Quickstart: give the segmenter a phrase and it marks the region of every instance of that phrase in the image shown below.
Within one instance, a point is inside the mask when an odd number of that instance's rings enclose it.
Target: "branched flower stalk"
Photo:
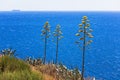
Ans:
[[[45,36],[44,37],[43,39],[45,43],[44,44],[44,51],[43,64],[45,64],[46,60],[46,56],[47,44],[47,40],[50,36],[50,26],[48,20],[44,25],[43,27],[41,36]]]
[[[54,36],[56,40],[55,39],[56,45],[56,62],[55,62],[57,65],[58,61],[58,53],[59,41],[60,40],[63,38],[62,34],[63,34],[61,30],[61,26],[59,25],[57,25],[55,31],[53,32],[53,36]]]
[[[77,38],[78,36],[79,38],[78,42],[77,40],[76,43],[81,49],[82,46],[82,69],[81,76],[81,80],[84,80],[84,68],[85,60],[85,56],[86,46],[90,45],[93,41],[90,39],[94,37],[93,36],[91,33],[93,31],[90,27],[89,21],[87,16],[83,16],[82,21],[81,25],[80,23],[79,25],[79,29],[77,33],[76,34]]]

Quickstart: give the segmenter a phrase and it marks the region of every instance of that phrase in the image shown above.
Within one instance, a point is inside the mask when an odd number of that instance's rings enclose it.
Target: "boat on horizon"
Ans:
[[[11,10],[14,12],[20,12],[20,10]]]

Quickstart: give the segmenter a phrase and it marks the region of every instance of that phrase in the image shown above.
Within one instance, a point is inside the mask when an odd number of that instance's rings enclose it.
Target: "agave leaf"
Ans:
[[[90,40],[88,42],[92,43],[94,41]]]
[[[90,25],[88,22],[86,26],[89,27]]]
[[[86,30],[88,27],[89,26],[85,26]]]
[[[90,44],[92,42],[86,42],[86,46]]]
[[[95,36],[90,36],[90,38],[93,38]]]
[[[89,39],[90,38],[91,38],[95,37],[91,34],[88,34]]]
[[[84,38],[80,38],[80,40],[84,40]]]
[[[62,35],[62,31],[58,31],[60,35],[61,33]]]
[[[79,36],[80,36],[80,33],[77,33],[74,35]]]
[[[94,41],[90,40],[86,42],[86,46],[91,44],[91,43]]]
[[[87,33],[88,37],[92,37],[92,34],[91,33]]]
[[[78,32],[85,32],[83,30],[79,30]]]
[[[91,29],[89,29],[89,32],[93,32],[93,30]]]

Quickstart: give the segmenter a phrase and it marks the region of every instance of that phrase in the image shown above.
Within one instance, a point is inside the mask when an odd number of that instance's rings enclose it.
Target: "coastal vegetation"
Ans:
[[[43,58],[38,58],[34,59],[30,57],[28,57],[24,60],[22,60],[16,57],[17,54],[15,52],[17,51],[10,48],[2,50],[1,49],[0,56],[0,80],[84,80],[84,72],[85,56],[86,46],[88,46],[92,42],[91,38],[93,38],[92,33],[91,35],[92,29],[90,27],[89,21],[87,17],[88,16],[83,16],[81,25],[80,23],[79,25],[79,29],[76,35],[79,39],[76,42],[76,44],[80,47],[78,48],[82,48],[82,71],[80,72],[78,68],[79,67],[72,68],[74,69],[69,69],[64,65],[63,64],[58,62],[59,42],[59,40],[63,39],[62,33],[63,35],[60,24],[59,26],[58,24],[53,32],[53,35],[54,41],[56,44],[56,50],[54,50],[56,53],[55,60],[55,64],[52,62],[46,63],[46,59],[47,47],[48,39],[50,36],[50,25],[48,21],[44,24],[41,35],[44,42],[44,54]],[[91,80],[90,78],[87,80]],[[82,46],[81,44],[82,42]]]
[[[90,39],[94,37],[92,36],[91,32],[93,31],[90,27],[89,21],[87,16],[83,16],[82,21],[81,25],[80,23],[79,25],[79,29],[77,33],[76,32],[76,36],[80,39],[77,41],[76,40],[76,44],[80,47],[78,48],[82,48],[82,69],[81,76],[82,74],[81,79],[82,80],[84,80],[84,71],[85,67],[84,69],[85,65],[85,56],[86,46],[89,46],[93,41]]]
[[[44,56],[43,61],[44,59],[43,63],[45,64],[46,60],[46,56],[47,44],[47,39],[49,38],[50,34],[49,35],[50,31],[50,26],[48,22],[46,22],[43,27],[41,36],[44,36],[43,40],[44,42]]]
[[[63,37],[62,34],[63,34],[61,30],[61,26],[59,25],[57,25],[55,31],[54,30],[53,35],[56,39],[55,43],[56,41],[56,62],[55,62],[57,65],[58,61],[58,53],[59,43],[59,39],[60,41]]]
[[[43,80],[42,77],[43,76],[37,73],[38,72],[32,71],[32,69],[30,67],[30,65],[21,60],[14,57],[13,57],[6,55],[1,57],[0,58],[0,80]]]

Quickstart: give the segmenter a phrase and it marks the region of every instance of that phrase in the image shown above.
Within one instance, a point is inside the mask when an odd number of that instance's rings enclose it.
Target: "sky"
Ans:
[[[0,11],[7,11],[16,10],[31,11],[120,11],[120,0],[0,0]]]

